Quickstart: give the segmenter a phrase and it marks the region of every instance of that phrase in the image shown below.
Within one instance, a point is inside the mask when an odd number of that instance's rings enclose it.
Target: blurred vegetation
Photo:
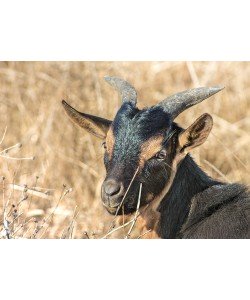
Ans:
[[[201,86],[224,85],[226,90],[181,114],[177,120],[183,127],[190,125],[198,116],[207,111],[214,117],[214,127],[208,141],[193,153],[196,160],[210,175],[224,181],[240,181],[249,184],[250,174],[249,170],[250,94],[250,62],[66,62],[0,62],[0,142],[2,137],[0,162],[1,188],[0,216],[2,236],[6,237],[6,231],[10,231],[12,237],[41,238],[90,238],[103,236],[107,230],[113,217],[106,212],[101,203],[100,190],[105,174],[102,158],[103,152],[100,141],[72,124],[66,116],[61,105],[61,100],[64,99],[81,111],[112,119],[120,104],[119,96],[103,80],[104,75],[118,76],[131,82],[138,91],[139,107],[154,105],[167,96],[186,89]],[[116,237],[123,237],[124,232],[120,231]],[[140,233],[139,225],[134,232]],[[5,219],[3,212],[5,204]],[[3,151],[13,146],[10,150]]]

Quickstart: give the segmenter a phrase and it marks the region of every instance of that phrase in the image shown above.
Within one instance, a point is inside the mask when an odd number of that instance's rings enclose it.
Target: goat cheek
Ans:
[[[154,198],[154,197],[153,193],[148,193],[146,196],[146,201],[149,202],[153,200]]]

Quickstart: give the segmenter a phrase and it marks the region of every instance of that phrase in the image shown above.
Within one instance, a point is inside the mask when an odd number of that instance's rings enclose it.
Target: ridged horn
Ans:
[[[164,111],[165,111],[170,114],[171,114],[173,119],[177,117],[182,112],[190,107],[199,103],[215,94],[224,89],[224,87],[217,86],[213,87],[201,87],[188,90],[175,94],[165,99],[155,106],[160,107],[162,107]]]
[[[124,80],[117,77],[115,77],[105,76],[104,78],[108,84],[109,84],[118,91],[118,92],[121,96],[122,102],[132,102],[135,106],[137,102],[137,93],[135,89],[131,84]]]

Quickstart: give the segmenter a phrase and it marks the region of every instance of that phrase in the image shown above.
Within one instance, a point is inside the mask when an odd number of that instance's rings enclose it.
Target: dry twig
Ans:
[[[140,202],[141,198],[142,184],[143,183],[140,183],[139,194],[138,196],[137,207],[134,218],[133,217],[133,221],[129,230],[126,236],[125,235],[125,239],[131,238],[130,237],[131,233],[133,229],[137,219],[139,215]]]

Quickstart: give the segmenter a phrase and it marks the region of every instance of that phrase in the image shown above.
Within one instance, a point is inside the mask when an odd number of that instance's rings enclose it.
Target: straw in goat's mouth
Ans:
[[[114,219],[113,219],[109,228],[107,234],[111,231],[109,230],[112,230],[114,222],[117,216],[119,211],[122,206],[127,195],[129,190],[130,190],[132,184],[135,178],[138,173],[139,169],[139,167],[138,167],[135,172],[126,191],[121,201],[121,202],[117,208],[116,211]]]

